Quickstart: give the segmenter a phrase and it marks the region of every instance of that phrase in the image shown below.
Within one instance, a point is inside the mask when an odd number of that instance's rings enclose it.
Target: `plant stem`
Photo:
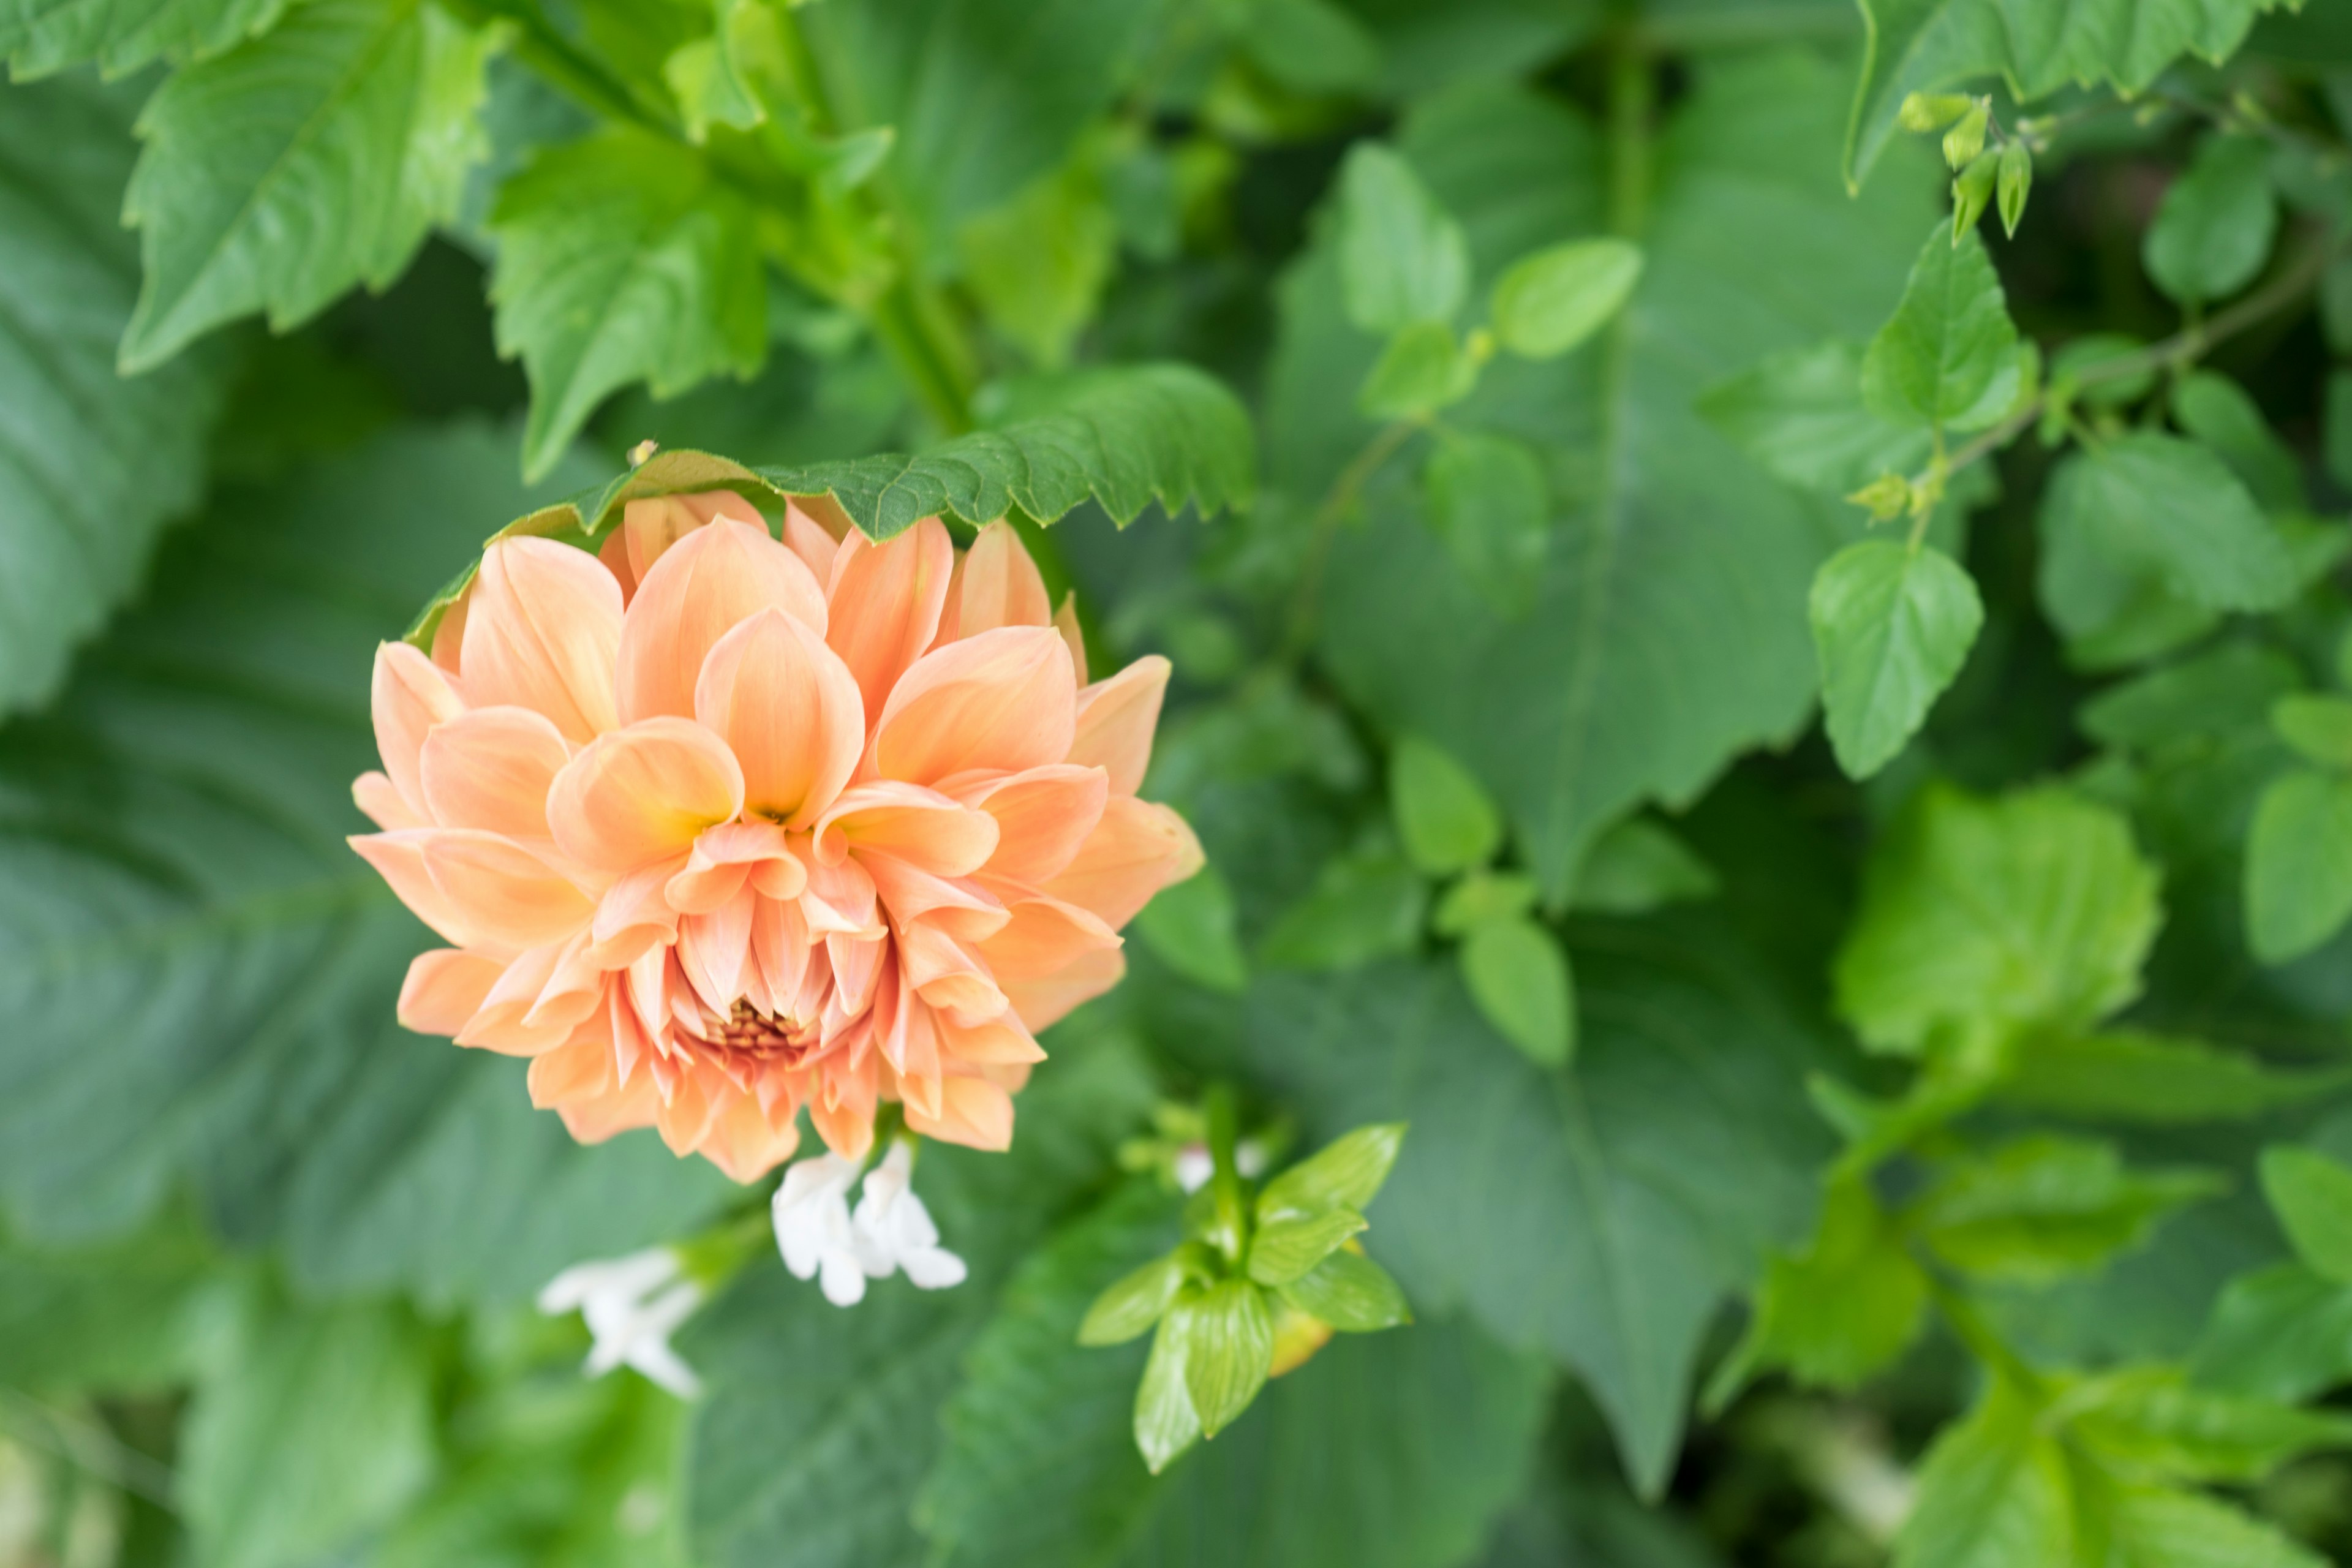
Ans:
[[[1282,652],[1283,662],[1295,665],[1312,643],[1318,614],[1320,584],[1339,527],[1364,486],[1412,435],[1429,426],[1428,415],[1399,418],[1381,429],[1360,449],[1335,479],[1310,519],[1308,545],[1288,612]]]
[[[1232,1087],[1221,1081],[1211,1086],[1204,1096],[1203,1108],[1213,1166],[1212,1186],[1218,1219],[1212,1237],[1231,1265],[1239,1266],[1246,1251],[1247,1219],[1237,1159],[1237,1112]]]

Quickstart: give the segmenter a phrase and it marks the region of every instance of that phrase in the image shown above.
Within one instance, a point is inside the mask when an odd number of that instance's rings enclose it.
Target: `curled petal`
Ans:
[[[1108,773],[1112,793],[1131,795],[1140,787],[1149,765],[1154,734],[1171,667],[1165,658],[1154,654],[1137,660],[1113,677],[1085,689],[1078,696],[1074,736],[1067,760],[1076,764],[1103,767]]]
[[[898,945],[901,965],[908,984],[929,1006],[974,1020],[993,1017],[1006,1010],[1008,1001],[980,958],[934,923],[919,922],[899,930]]]
[[[999,825],[998,844],[984,868],[992,875],[1030,884],[1042,883],[1066,868],[1101,818],[1110,789],[1104,769],[1058,763],[998,777],[976,785],[952,789],[958,798],[984,809]]]
[[[384,773],[373,770],[361,774],[352,782],[352,798],[357,807],[382,829],[393,831],[430,826],[429,820],[412,810]]]
[[[510,706],[478,708],[439,724],[425,739],[420,770],[426,805],[440,826],[478,828],[518,838],[547,838],[546,801],[553,777],[570,762],[570,748],[550,720],[530,710]]]
[[[835,557],[840,547],[838,538],[795,503],[787,500],[782,529],[782,542],[802,559],[820,584],[830,584]]]
[[[710,1127],[698,1151],[738,1184],[752,1183],[792,1158],[800,1139],[794,1122],[797,1106],[787,1099],[773,1114],[763,1110],[756,1097],[738,1094],[726,1104]]]
[[[997,847],[1000,831],[995,818],[939,792],[917,785],[887,781],[871,781],[845,790],[814,825],[815,858],[822,864],[837,864],[852,850],[885,854],[935,876],[963,877],[985,864]]]
[[[793,851],[785,830],[772,822],[749,819],[711,827],[698,837],[687,864],[667,884],[667,898],[671,907],[688,914],[707,913],[735,897],[738,891],[757,878],[761,891],[775,898],[797,898],[807,883],[807,870]]]
[[[454,1037],[479,1008],[503,972],[503,966],[490,959],[458,949],[436,949],[418,954],[410,964],[397,1003],[397,1016],[402,1026],[415,1033]]]
[[[743,797],[743,778],[731,752],[715,735],[688,719],[650,718],[603,737],[578,754],[555,778],[549,799],[549,820],[558,847],[583,866],[618,876],[686,851],[704,829],[738,815]]]
[[[681,857],[655,861],[616,879],[600,899],[591,929],[595,961],[604,968],[621,968],[634,963],[650,949],[674,941],[679,911],[666,900],[667,886],[686,863]]]
[[[878,546],[852,532],[835,553],[828,594],[830,616],[826,639],[852,672],[862,693],[862,710],[870,726],[900,677],[931,644],[938,628],[954,564],[954,548],[942,522],[929,517]]]
[[[973,769],[1018,772],[1066,760],[1075,731],[1075,689],[1066,647],[1050,627],[1002,627],[948,645],[918,660],[894,688],[875,728],[871,758],[876,772],[885,778],[929,784]]]
[[[1066,595],[1054,617],[1053,624],[1070,650],[1075,679],[1082,689],[1087,681],[1088,662],[1084,637],[1076,602],[1076,594],[1073,590]]]
[[[743,768],[746,806],[796,828],[806,826],[835,801],[856,767],[866,734],[862,701],[856,679],[819,635],[793,616],[770,607],[744,619],[711,647],[696,682],[693,712],[703,725],[724,740]]]
[[[827,614],[822,589],[799,557],[771,537],[762,526],[723,518],[680,539],[646,571],[625,616],[616,655],[615,689],[618,711],[624,721],[693,715],[696,683],[712,647],[737,625],[763,609],[775,608],[822,634]]]
[[[926,1110],[911,1099],[907,1103],[907,1125],[920,1135],[985,1151],[1001,1152],[1011,1147],[1013,1114],[1010,1097],[1003,1087],[980,1077],[952,1076],[943,1079],[937,1110]]]
[[[1032,982],[1004,981],[1001,984],[1021,1022],[1033,1032],[1046,1029],[1078,1006],[1111,990],[1124,975],[1126,967],[1123,951],[1115,948],[1090,952],[1044,979]]]
[[[1115,930],[1088,910],[1041,893],[1006,898],[1010,920],[979,943],[979,951],[992,973],[1006,984],[1043,981],[1092,952],[1118,947],[1122,942]]]
[[[469,926],[491,942],[520,950],[559,941],[585,929],[594,911],[593,900],[540,855],[499,835],[472,829],[437,828],[419,831],[425,869],[433,883]]]
[[[960,940],[980,941],[999,931],[1010,918],[998,900],[982,889],[966,881],[938,877],[885,854],[868,854],[861,858],[892,921],[903,932],[912,922],[928,921]]]
[[[438,829],[418,828],[351,837],[346,842],[383,877],[393,891],[414,914],[445,940],[463,949],[489,946],[489,937],[433,881],[425,861],[424,846]]]
[[[1013,526],[1003,519],[982,527],[970,550],[960,560],[935,646],[1007,626],[1046,626],[1053,623],[1051,605],[1042,576]]]
[[[603,975],[586,960],[586,942],[575,940],[532,948],[507,965],[465,1027],[455,1036],[459,1045],[486,1048],[509,1055],[535,1056],[561,1046],[605,1004]]]
[[[458,676],[461,669],[463,639],[472,593],[470,582],[445,609],[435,628],[430,651],[431,660],[451,677]]]
[[[465,705],[445,672],[417,649],[404,643],[388,642],[377,647],[371,686],[371,710],[376,742],[385,773],[410,815],[420,823],[429,820],[429,811],[420,780],[420,752],[430,730],[463,712]]]
[[[989,1067],[1024,1066],[1045,1059],[1046,1054],[1018,1017],[1009,1010],[1003,1015],[978,1023],[965,1024],[950,1016],[941,1016],[939,1025],[942,1054],[953,1062]]]
[[[1102,818],[1071,863],[1044,887],[1044,891],[1093,912],[1113,929],[1123,927],[1161,888],[1184,879],[1198,870],[1203,859],[1197,840],[1182,817],[1167,806],[1114,795],[1106,805]]]
[[[844,858],[830,865],[813,854],[808,866],[808,883],[799,902],[813,933],[878,936],[877,889],[869,872],[854,858]]]
[[[613,676],[623,626],[620,584],[593,555],[549,540],[525,537],[503,540],[488,547],[470,593],[461,659],[468,700],[479,705],[517,705],[544,713],[566,739],[582,745],[615,725]]]

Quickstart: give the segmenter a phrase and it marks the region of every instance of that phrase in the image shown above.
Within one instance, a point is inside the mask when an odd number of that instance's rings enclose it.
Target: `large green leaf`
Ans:
[[[1868,40],[1846,140],[1846,177],[1859,185],[1893,136],[1904,97],[2000,74],[2016,97],[2030,101],[2074,80],[2138,92],[2183,53],[2219,61],[2239,47],[2259,12],[2300,8],[2299,0],[1861,0]]]
[[[132,95],[79,79],[0,91],[0,716],[47,699],[64,678],[68,655],[135,586],[159,527],[196,500],[204,476],[202,441],[218,402],[218,359],[190,363],[141,382],[116,375],[114,353],[137,288],[135,247],[116,223],[120,193],[131,169]]]
[[[2066,559],[2071,554],[2087,554],[2115,576],[2114,595],[2127,595],[2137,582],[2152,580],[2192,605],[2214,610],[2265,610],[2283,605],[2298,585],[2293,559],[2276,530],[2221,458],[2200,444],[2156,432],[2134,432],[2067,458],[2051,481],[2041,513],[2046,551],[2042,581],[2042,600],[2061,629],[2074,637],[2097,629],[2104,613],[2062,584],[2082,574]]]
[[[1869,411],[1890,422],[1965,430],[1994,422],[2016,398],[2018,334],[2007,310],[2004,291],[1980,239],[1972,228],[1955,245],[1939,221],[1918,254],[1897,310],[1874,339],[1861,368],[1861,395]]]
[[[298,1279],[341,1287],[412,1280],[435,1295],[510,1294],[579,1254],[627,1250],[695,1219],[715,1185],[641,1134],[593,1150],[573,1148],[551,1124],[530,1131],[513,1065],[399,1031],[392,1009],[407,959],[428,939],[341,838],[364,825],[350,805],[349,780],[374,762],[366,697],[373,648],[480,526],[523,505],[505,437],[482,426],[404,433],[268,491],[236,491],[163,553],[155,591],[86,661],[54,716],[11,726],[0,746],[0,1193],[21,1226],[69,1235],[131,1224],[176,1179],[194,1175],[215,1218],[240,1239],[289,1238]],[[469,1145],[495,1127],[496,1147]]]
[[[216,323],[259,310],[280,331],[309,319],[357,283],[380,292],[404,271],[434,223],[454,216],[469,166],[488,151],[475,118],[493,34],[470,31],[428,0],[310,0],[264,37],[173,74],[142,111],[138,127],[145,144],[124,203],[125,216],[142,230],[145,280],[120,351],[126,370],[151,369]]]
[[[1579,1056],[1572,1070],[1539,1068],[1481,1021],[1447,965],[1399,962],[1325,981],[1279,975],[1261,981],[1249,1000],[1239,1065],[1264,1078],[1323,1135],[1375,1121],[1409,1121],[1412,1129],[1364,1239],[1424,1312],[1462,1305],[1505,1342],[1545,1350],[1579,1373],[1611,1421],[1629,1470],[1645,1492],[1663,1485],[1678,1443],[1699,1337],[1724,1296],[1754,1279],[1769,1252],[1807,1232],[1829,1135],[1803,1101],[1803,1074],[1826,1059],[1822,1045],[1718,924],[1660,921],[1572,927],[1580,1017]],[[1171,1012],[1168,1026],[1197,1038],[1211,1032]]]
[[[1632,300],[1594,342],[1557,362],[1497,361],[1448,421],[1500,427],[1547,454],[1557,517],[1528,616],[1501,620],[1418,517],[1412,492],[1377,479],[1367,495],[1368,529],[1334,552],[1321,618],[1324,657],[1350,694],[1391,729],[1423,731],[1477,770],[1506,806],[1550,900],[1559,901],[1591,837],[1643,798],[1687,799],[1742,746],[1790,735],[1802,724],[1815,683],[1803,610],[1812,568],[1856,521],[1850,507],[1781,490],[1693,410],[1702,388],[1769,354],[1832,336],[1866,337],[1885,317],[1928,215],[1917,193],[1888,184],[1859,204],[1844,197],[1829,168],[1835,138],[1827,68],[1803,57],[1778,56],[1705,70],[1654,148],[1654,186],[1624,193],[1620,205],[1647,208],[1639,236],[1648,259]],[[1600,227],[1606,184],[1597,137],[1558,101],[1485,86],[1426,102],[1409,119],[1401,147],[1469,234],[1476,273],[1489,279],[1529,249]],[[1284,282],[1284,336],[1269,382],[1270,468],[1276,487],[1307,508],[1374,432],[1329,391],[1359,381],[1372,345],[1340,318],[1330,248],[1315,250]]]
[[[1895,1568],[2066,1568],[2073,1560],[2074,1507],[2064,1453],[2055,1437],[2042,1429],[2036,1408],[2005,1380],[1990,1383],[1974,1411],[1939,1435],[1920,1473],[1918,1499],[1897,1540]]]
[[[110,78],[128,73],[163,55],[175,58],[213,54],[268,28],[283,12],[289,0],[0,0],[0,57],[18,80],[44,76],[73,65],[94,60]]]
[[[1958,674],[1984,617],[1976,585],[1964,568],[1933,546],[1907,547],[1890,541],[1870,541],[1847,547],[1824,564],[1815,579],[1809,607],[1822,673],[1827,730],[1841,765],[1851,777],[1866,778],[1896,756],[1925,720],[1929,707]]]
[[[759,369],[767,347],[766,288],[751,204],[718,179],[698,152],[646,132],[618,127],[586,140],[547,148],[501,188],[489,226],[499,247],[492,286],[500,350],[522,359],[533,391],[523,447],[525,477],[535,480],[554,465],[604,396],[641,378],[657,397],[673,395],[716,374],[748,376]]]

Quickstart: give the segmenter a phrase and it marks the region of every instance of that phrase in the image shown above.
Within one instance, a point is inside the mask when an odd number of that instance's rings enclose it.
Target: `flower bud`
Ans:
[[[1898,109],[1898,122],[1903,130],[1914,132],[1930,132],[1942,130],[1969,112],[1972,101],[1968,96],[1956,94],[1929,94],[1914,91],[1906,96]]]
[[[1971,161],[1953,182],[1953,243],[1956,247],[1961,237],[1977,223],[1994,191],[2000,157],[1993,153],[1982,153]]]
[[[2012,142],[2000,154],[1998,167],[1997,203],[2005,234],[2013,237],[2025,209],[2032,178],[2032,155],[2021,142]]]
[[[1900,475],[1888,472],[1844,498],[1851,503],[1862,506],[1868,510],[1874,521],[1885,521],[1901,515],[1910,502],[1910,487],[1908,481]]]
[[[1978,157],[1984,146],[1990,118],[1990,100],[1978,100],[1950,130],[1946,132],[1942,142],[1942,151],[1948,167],[1958,170]]]

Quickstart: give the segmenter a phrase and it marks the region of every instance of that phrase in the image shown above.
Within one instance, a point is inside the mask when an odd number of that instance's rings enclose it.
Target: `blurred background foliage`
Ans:
[[[0,17],[0,1564],[325,1565],[1520,1564],[2291,1565],[2352,1556],[2352,796],[2343,513],[2352,500],[2352,30],[2343,7],[2062,0],[13,0]],[[1149,789],[1196,823],[1211,868],[1141,917],[1124,987],[1054,1030],[1011,1155],[935,1150],[924,1192],[971,1282],[835,1310],[763,1253],[679,1338],[710,1393],[686,1405],[629,1373],[582,1380],[584,1331],[530,1305],[560,1268],[726,1225],[754,1200],[638,1133],[584,1150],[527,1105],[519,1065],[401,1032],[392,1001],[423,933],[347,848],[350,779],[371,763],[367,661],[501,521],[618,472],[640,440],[782,464],[919,448],[1035,407],[1072,371],[1150,360],[1202,366],[1253,412],[1258,494],[1223,517],[1071,513],[1038,546],[1050,580],[1076,586],[1097,671],[1160,650],[1178,672]],[[1213,1079],[1242,1085],[1253,1127],[1412,1123],[1367,1243],[1412,1298],[1415,1327],[1332,1345],[1158,1479],[1127,1436],[1140,1352],[1076,1349],[1087,1302],[1168,1238],[1177,1205],[1138,1140]],[[1869,522],[1843,496],[1893,472],[1920,550],[1958,563],[1976,616],[1954,650],[1891,612],[1862,699],[1843,699],[1814,574]],[[1937,255],[1990,259],[1991,310],[1912,334],[1942,395],[1976,354],[1989,417],[1892,421],[1855,386]],[[1936,141],[1899,123],[1909,93],[1986,92],[1995,137],[2035,142],[2024,221],[1954,250]],[[1567,346],[1530,352],[1493,289],[1516,262],[1599,236],[1638,245],[1639,272]],[[2153,480],[2115,466],[2167,442]]]

